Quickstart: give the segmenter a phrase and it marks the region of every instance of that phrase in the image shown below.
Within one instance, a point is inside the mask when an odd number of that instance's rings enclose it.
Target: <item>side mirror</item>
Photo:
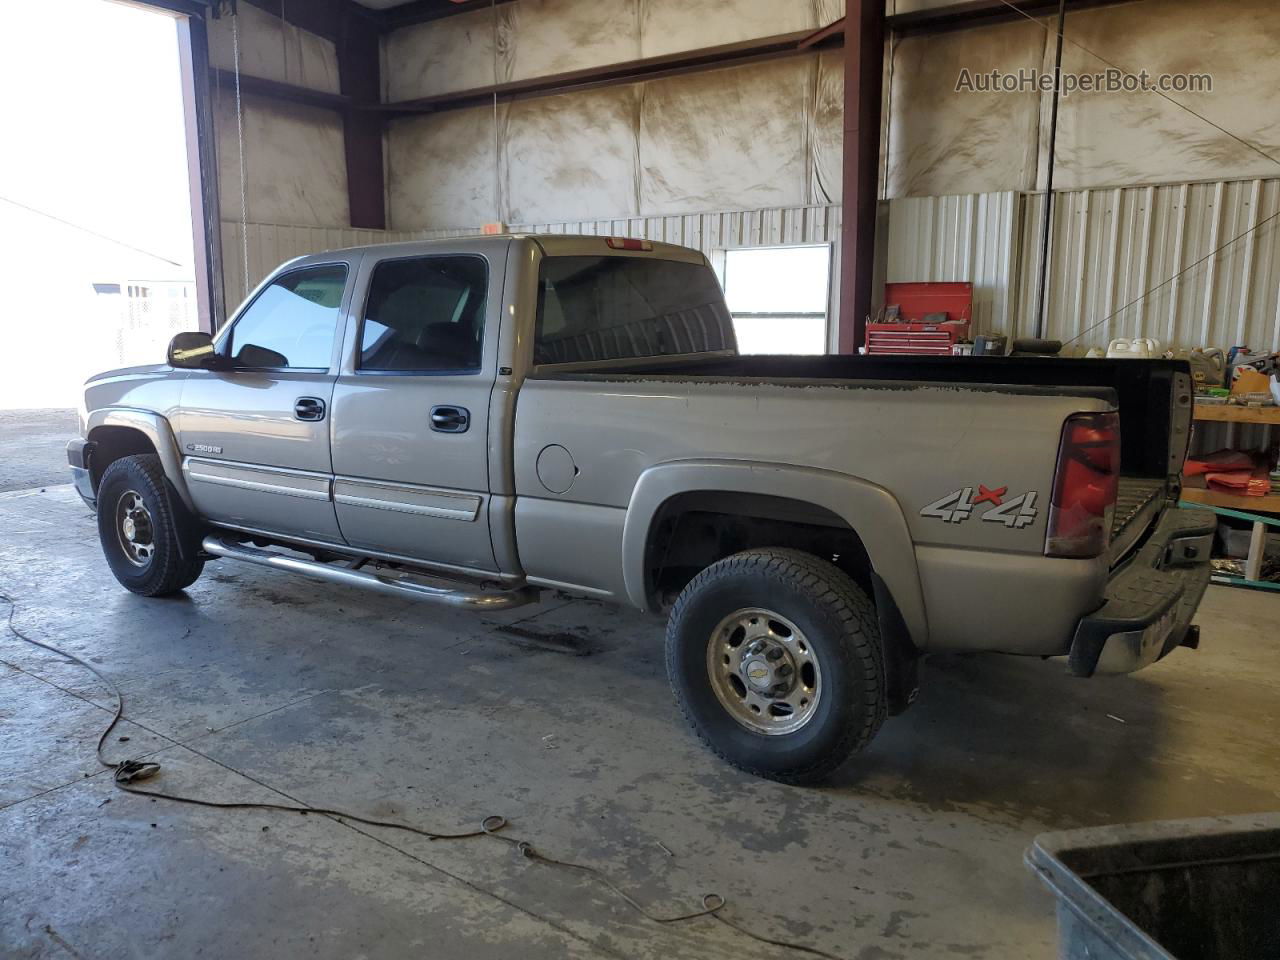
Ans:
[[[211,336],[204,332],[193,331],[178,333],[172,338],[168,348],[167,361],[171,367],[188,369],[211,369],[225,366],[225,359],[216,352]]]
[[[237,367],[248,367],[283,368],[288,366],[288,360],[284,355],[274,350],[249,343],[240,348],[235,358],[234,362]]]

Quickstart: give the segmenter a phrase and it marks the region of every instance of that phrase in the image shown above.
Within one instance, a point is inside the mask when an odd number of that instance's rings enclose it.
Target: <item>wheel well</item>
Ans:
[[[110,464],[123,457],[142,454],[155,454],[157,451],[149,438],[140,430],[130,427],[108,425],[95,428],[90,433],[88,439],[95,443],[90,461],[90,470],[93,486],[96,492],[103,475]]]
[[[843,519],[828,509],[801,501],[767,495],[717,491],[704,491],[677,495],[663,504],[651,524],[645,554],[646,590],[653,607],[666,606],[702,570],[729,555],[752,548],[791,547],[828,561],[850,576],[874,601],[884,649],[889,713],[900,714],[914,701],[918,688],[917,649],[891,591],[874,570],[868,552],[856,531]]]
[[[826,508],[792,499],[761,494],[715,491],[701,491],[677,495],[663,504],[651,525],[645,553],[646,587],[649,597],[659,605],[670,602],[699,571],[727,556],[748,549],[762,547],[791,547],[830,561],[871,594],[871,562],[859,535],[840,517]]]

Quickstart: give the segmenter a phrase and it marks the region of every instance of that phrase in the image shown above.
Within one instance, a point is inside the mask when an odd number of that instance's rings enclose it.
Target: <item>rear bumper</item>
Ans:
[[[1112,573],[1106,586],[1103,606],[1079,621],[1068,656],[1068,671],[1084,678],[1099,673],[1129,673],[1151,664],[1181,645],[1195,646],[1199,634],[1190,625],[1210,578],[1210,555],[1216,517],[1211,512],[1168,508],[1147,541],[1127,563]]]
[[[96,509],[96,493],[93,487],[90,465],[90,461],[95,443],[81,438],[76,438],[69,442],[67,448],[67,456],[73,481],[76,491],[91,509]]]

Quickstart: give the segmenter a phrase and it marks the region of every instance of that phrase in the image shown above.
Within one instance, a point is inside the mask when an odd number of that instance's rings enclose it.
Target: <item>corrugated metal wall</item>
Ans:
[[[1263,222],[1280,212],[1280,179],[1067,191],[1055,197],[1049,264],[1046,335],[1079,347],[1104,346],[1114,337],[1154,337],[1173,349],[1241,344],[1274,350],[1280,343],[1280,218]],[[1026,197],[1018,316],[1032,318],[1040,260],[1042,197]],[[1030,331],[1030,322],[1020,325],[1020,331]]]
[[[886,282],[935,281],[971,281],[974,285],[974,307],[972,315],[976,331],[1005,332],[1011,329],[1017,288],[1019,227],[1022,211],[1022,196],[1012,192],[943,197],[903,198],[889,201]]]
[[[1105,345],[1114,337],[1151,336],[1174,348],[1245,343],[1257,349],[1276,349],[1280,338],[1280,180],[1249,180],[1064,192],[1057,195],[1049,272],[1048,337],[1071,341],[1072,352]],[[885,272],[887,281],[970,280],[975,284],[976,331],[1031,336],[1039,263],[1041,197],[1004,192],[953,197],[906,198],[889,201]],[[683,216],[512,225],[514,231],[634,236],[691,246],[709,255],[724,248],[809,243],[839,243],[840,206],[828,205]],[[244,278],[244,250],[239,223],[223,222],[225,285],[229,305],[242,301],[245,292],[282,261],[301,254],[360,244],[464,235],[478,230],[396,232],[248,224],[248,285]]]
[[[1055,195],[1048,279],[1046,337],[1064,340],[1077,353],[1119,337],[1152,336],[1173,349],[1244,344],[1265,350],[1280,344],[1280,179],[1066,191]],[[978,330],[1032,336],[1040,260],[1043,196],[998,193],[951,197],[906,198],[889,201],[888,280],[973,280]]]
[[[711,256],[717,250],[739,247],[838,242],[841,212],[838,204],[697,215],[512,225],[510,231],[636,237],[693,247]],[[381,231],[248,223],[242,231],[240,222],[222,221],[224,288],[229,311],[264,277],[283,261],[303,254],[365,244],[431,239],[478,234],[480,229]],[[248,270],[246,275],[246,238]]]

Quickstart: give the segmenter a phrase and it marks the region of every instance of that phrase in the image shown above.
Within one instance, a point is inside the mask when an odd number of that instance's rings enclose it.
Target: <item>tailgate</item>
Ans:
[[[1166,480],[1140,477],[1121,477],[1118,486],[1118,495],[1113,518],[1109,556],[1110,562],[1113,566],[1127,555],[1149,529],[1165,507],[1167,484]]]

